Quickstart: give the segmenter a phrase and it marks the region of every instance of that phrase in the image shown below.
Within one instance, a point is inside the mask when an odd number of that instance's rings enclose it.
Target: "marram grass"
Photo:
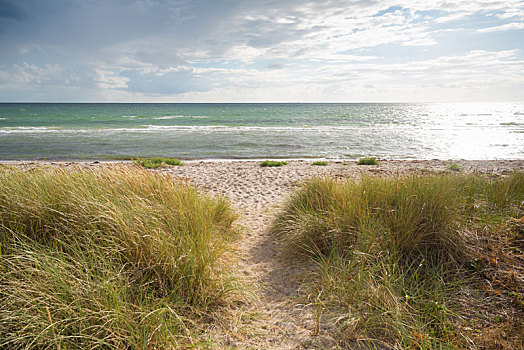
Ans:
[[[287,165],[287,162],[281,161],[276,161],[266,160],[258,164],[262,167],[278,167],[282,166]]]
[[[306,290],[317,298],[309,303],[317,316],[315,322],[326,322],[338,330],[339,340],[349,346],[361,341],[372,347],[381,345],[391,348],[476,348],[468,332],[464,332],[458,320],[467,318],[473,311],[459,303],[461,288],[471,280],[483,281],[467,270],[473,260],[467,237],[469,233],[495,229],[511,218],[519,218],[524,215],[524,173],[516,173],[506,178],[494,180],[472,175],[418,176],[395,178],[365,178],[358,182],[321,178],[312,179],[290,197],[273,223],[272,232],[282,239],[286,254],[303,254],[315,264],[316,268]]]
[[[326,166],[329,164],[325,161],[316,161],[312,163],[312,165],[319,166]]]
[[[455,163],[456,162],[451,162],[446,165],[446,168],[453,171],[457,171],[457,172],[462,170],[462,169],[459,164]]]
[[[180,159],[174,158],[154,157],[156,158],[139,158],[134,161],[136,164],[140,165],[145,168],[155,168],[169,166],[178,166],[183,165],[182,161]]]
[[[357,165],[377,165],[378,163],[378,159],[377,161],[376,157],[363,157],[365,158],[361,158],[357,161]]]
[[[232,225],[236,217],[226,200],[209,198],[188,184],[134,167],[118,167],[113,169],[68,171],[60,168],[26,170],[0,168],[0,332],[0,348],[59,348],[63,349],[96,348],[112,349],[175,348],[195,343],[195,323],[200,315],[213,313],[215,308],[238,296],[238,287],[228,268],[226,252],[238,234]]]

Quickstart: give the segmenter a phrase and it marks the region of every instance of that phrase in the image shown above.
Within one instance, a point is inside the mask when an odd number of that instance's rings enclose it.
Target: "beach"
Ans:
[[[259,167],[261,160],[194,160],[184,161],[184,166],[165,167],[152,170],[187,180],[202,189],[216,195],[224,195],[239,209],[249,216],[254,212],[265,211],[281,201],[302,181],[314,176],[330,176],[339,178],[344,177],[355,179],[365,175],[394,176],[410,174],[437,173],[455,173],[447,167],[453,163],[458,164],[464,173],[475,173],[498,176],[511,174],[511,172],[524,170],[524,160],[519,159],[489,160],[435,160],[379,160],[379,165],[357,165],[355,160],[326,161],[327,166],[320,166],[312,165],[313,160],[286,160],[287,165],[279,167]],[[92,168],[131,164],[131,161],[87,161],[4,161],[3,164],[26,167],[47,166],[54,166]]]
[[[441,349],[524,350],[524,40],[524,1],[436,1],[428,2],[334,1],[125,1],[0,0],[0,246],[0,349],[207,349],[242,350]]]
[[[239,223],[245,233],[235,246],[239,258],[235,265],[239,274],[256,289],[256,301],[240,306],[238,312],[243,313],[256,312],[262,315],[249,322],[249,326],[256,331],[256,336],[246,337],[221,331],[221,327],[213,324],[208,331],[211,338],[222,345],[240,348],[294,349],[302,346],[306,347],[336,348],[336,342],[328,329],[321,329],[320,335],[312,336],[313,321],[310,308],[298,302],[300,281],[309,267],[282,259],[279,253],[279,243],[268,233],[268,228],[276,212],[291,192],[307,179],[317,176],[357,179],[367,176],[396,177],[400,175],[454,173],[458,172],[450,169],[450,164],[458,165],[461,173],[472,173],[496,177],[505,176],[517,171],[524,171],[524,160],[382,160],[376,165],[357,165],[355,161],[328,161],[326,166],[313,165],[311,160],[288,160],[286,165],[277,167],[260,167],[260,161],[244,160],[224,161],[185,161],[184,165],[158,168],[150,171],[158,172],[187,181],[202,190],[216,196],[226,196],[240,216]],[[114,167],[122,165],[134,165],[130,162],[30,162],[3,162],[28,169],[35,167],[95,168]]]

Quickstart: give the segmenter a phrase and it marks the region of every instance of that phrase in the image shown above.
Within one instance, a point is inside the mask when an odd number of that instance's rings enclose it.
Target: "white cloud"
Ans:
[[[114,72],[110,71],[100,70],[95,70],[96,74],[95,82],[97,83],[97,86],[103,89],[117,89],[126,88],[129,80],[128,78],[116,75]]]
[[[521,20],[524,19],[524,9],[522,8],[511,8],[507,9],[504,9],[502,13],[494,15],[498,18],[505,19],[509,19],[516,18]]]
[[[482,41],[488,32],[507,31],[504,35],[517,35],[510,29],[523,29],[522,17],[524,11],[521,0],[434,0],[401,2],[397,0],[369,1],[347,0],[317,1],[287,0],[228,1],[226,6],[221,2],[207,0],[147,1],[115,0],[94,6],[89,2],[73,0],[65,6],[60,0],[25,0],[27,13],[9,28],[0,27],[0,39],[3,43],[0,55],[0,87],[3,92],[14,86],[21,95],[28,91],[56,89],[59,99],[64,87],[74,87],[87,96],[111,96],[115,98],[223,100],[258,100],[262,99],[293,100],[351,99],[364,91],[379,98],[400,97],[399,93],[414,89],[422,99],[422,85],[447,87],[445,96],[452,96],[450,88],[474,90],[474,86],[522,86],[522,40]]]
[[[283,102],[296,101],[412,101],[432,101],[470,99],[489,99],[514,86],[524,87],[524,80],[520,73],[524,68],[524,62],[515,50],[498,51],[473,50],[464,55],[444,56],[434,59],[414,61],[405,63],[334,62],[330,65],[319,65],[316,69],[305,63],[270,71],[261,71],[253,69],[211,69],[199,71],[220,83],[208,91],[182,93],[177,96],[175,100],[186,101],[239,101],[250,102],[279,101]]]
[[[485,28],[479,29],[477,31],[482,33],[489,32],[502,31],[511,30],[515,30],[524,29],[524,22],[516,22],[514,23],[508,23],[503,25]]]
[[[461,20],[470,15],[472,14],[469,12],[457,12],[459,13],[454,13],[450,15],[439,17],[434,20],[435,23],[445,23],[452,22],[456,21]]]
[[[14,65],[14,78],[20,82],[24,83],[35,84],[40,84],[54,80],[60,77],[62,71],[59,65],[53,64],[46,64],[43,66],[39,66],[25,62],[23,62],[22,65]]]

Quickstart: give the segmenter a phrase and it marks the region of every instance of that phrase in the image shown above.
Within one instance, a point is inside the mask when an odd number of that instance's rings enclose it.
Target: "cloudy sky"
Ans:
[[[478,101],[524,101],[524,1],[514,0],[434,0],[406,1],[380,0],[316,1],[294,0],[0,0],[0,101],[173,102],[339,102]]]

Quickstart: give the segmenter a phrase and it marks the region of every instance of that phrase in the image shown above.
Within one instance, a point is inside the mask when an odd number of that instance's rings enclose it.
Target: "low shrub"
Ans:
[[[312,165],[319,166],[327,166],[328,164],[327,162],[323,161],[316,161],[312,163]]]

